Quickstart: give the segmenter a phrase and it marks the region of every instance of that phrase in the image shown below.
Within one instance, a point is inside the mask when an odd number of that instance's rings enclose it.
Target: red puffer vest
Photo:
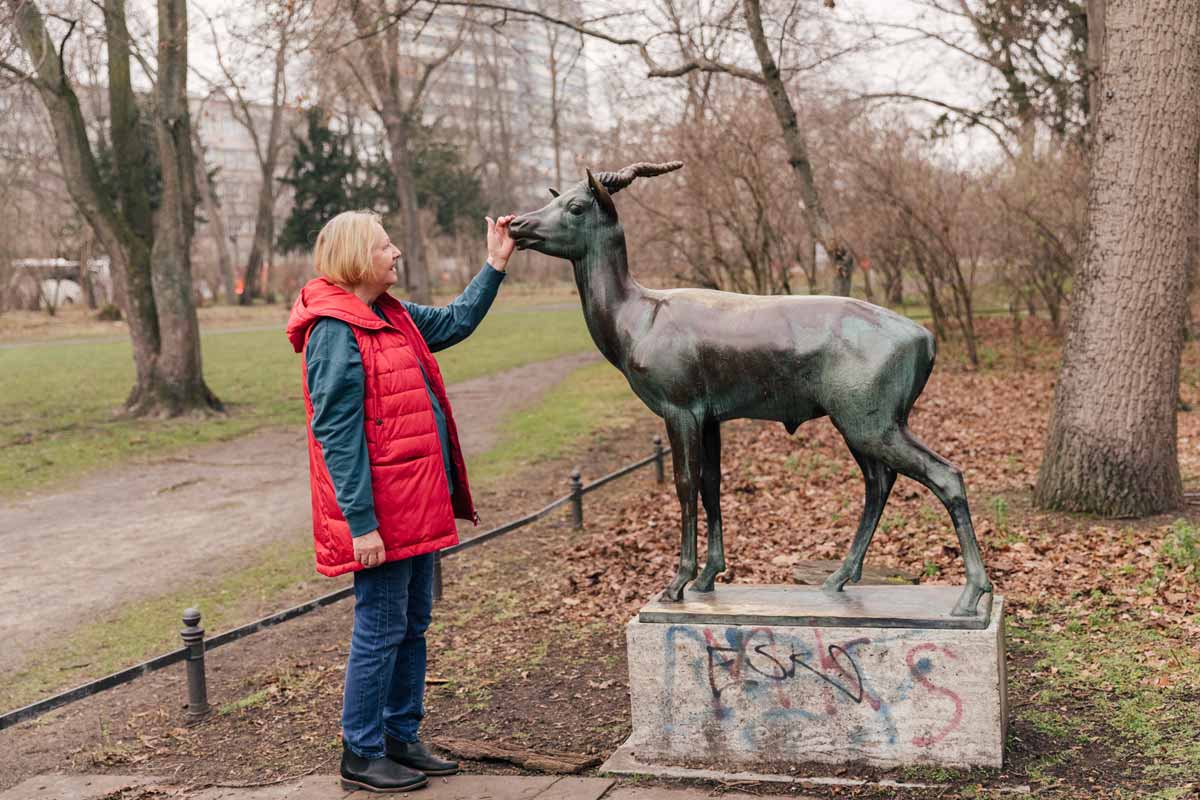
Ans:
[[[327,316],[349,323],[361,354],[365,378],[364,423],[375,510],[388,561],[413,557],[448,547],[458,542],[454,517],[477,522],[456,429],[439,367],[403,304],[386,293],[375,302],[388,321],[381,320],[361,299],[320,277],[304,286],[291,312],[286,335],[297,352],[303,354],[316,321]],[[354,558],[350,529],[337,504],[335,492],[322,452],[311,430],[313,405],[304,379],[304,397],[307,417],[313,523],[317,570],[330,577],[363,568]],[[449,492],[435,419],[421,372],[422,367],[445,414],[455,474],[454,495]]]

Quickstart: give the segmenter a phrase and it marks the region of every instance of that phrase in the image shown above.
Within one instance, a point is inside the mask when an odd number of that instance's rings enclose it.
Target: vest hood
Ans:
[[[389,326],[372,311],[360,298],[336,285],[322,276],[309,281],[302,289],[291,311],[285,332],[296,353],[304,351],[309,330],[320,318],[329,317],[339,319],[353,326],[364,329],[377,330]],[[378,301],[387,305],[387,300],[395,300],[385,293]]]

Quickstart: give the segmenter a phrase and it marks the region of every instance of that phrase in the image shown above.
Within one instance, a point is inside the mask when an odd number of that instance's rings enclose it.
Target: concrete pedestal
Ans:
[[[683,603],[650,602],[627,628],[633,732],[622,751],[642,764],[769,766],[800,762],[861,763],[883,767],[920,764],[960,767],[1001,765],[1007,723],[1003,599],[984,597],[979,616],[965,620],[948,615],[960,591],[958,587],[885,586],[851,587],[834,596],[813,587],[721,585],[710,595],[689,594]]]

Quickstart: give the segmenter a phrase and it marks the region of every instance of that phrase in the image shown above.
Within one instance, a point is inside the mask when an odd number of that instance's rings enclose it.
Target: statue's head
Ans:
[[[652,177],[681,168],[683,164],[677,161],[660,164],[640,163],[629,166],[617,172],[586,172],[587,178],[561,193],[551,188],[552,201],[541,209],[518,216],[512,223],[509,230],[518,247],[574,261],[582,259],[592,244],[607,231],[616,227],[620,221],[611,196],[626,187],[639,177]]]

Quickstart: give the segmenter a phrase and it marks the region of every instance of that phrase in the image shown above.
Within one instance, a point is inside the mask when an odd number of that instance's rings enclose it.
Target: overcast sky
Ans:
[[[841,61],[837,73],[838,81],[865,92],[903,91],[933,97],[950,103],[970,105],[978,102],[983,95],[979,73],[962,57],[942,46],[928,42],[913,41],[914,37],[886,27],[890,24],[954,25],[954,20],[923,14],[914,0],[838,0],[836,10],[822,12],[847,25],[852,22],[865,22],[879,26],[877,32],[899,44],[874,50],[869,54],[852,54]],[[609,75],[620,75],[626,84],[634,76],[644,75],[644,68],[631,49],[589,40],[585,58],[589,73],[590,105],[599,110],[598,118],[607,111]],[[208,24],[201,11],[217,17],[230,8],[243,15],[245,6],[232,0],[193,0],[191,62],[196,71],[215,78],[218,74]],[[961,145],[984,157],[995,148],[985,133],[960,139]],[[909,106],[909,113],[933,118],[932,112],[919,106]],[[207,91],[204,81],[193,78],[192,91]],[[612,7],[637,7],[629,0],[613,0]],[[593,0],[584,6],[591,12],[598,4]],[[822,0],[810,0],[815,9]],[[746,63],[753,67],[753,57]]]

